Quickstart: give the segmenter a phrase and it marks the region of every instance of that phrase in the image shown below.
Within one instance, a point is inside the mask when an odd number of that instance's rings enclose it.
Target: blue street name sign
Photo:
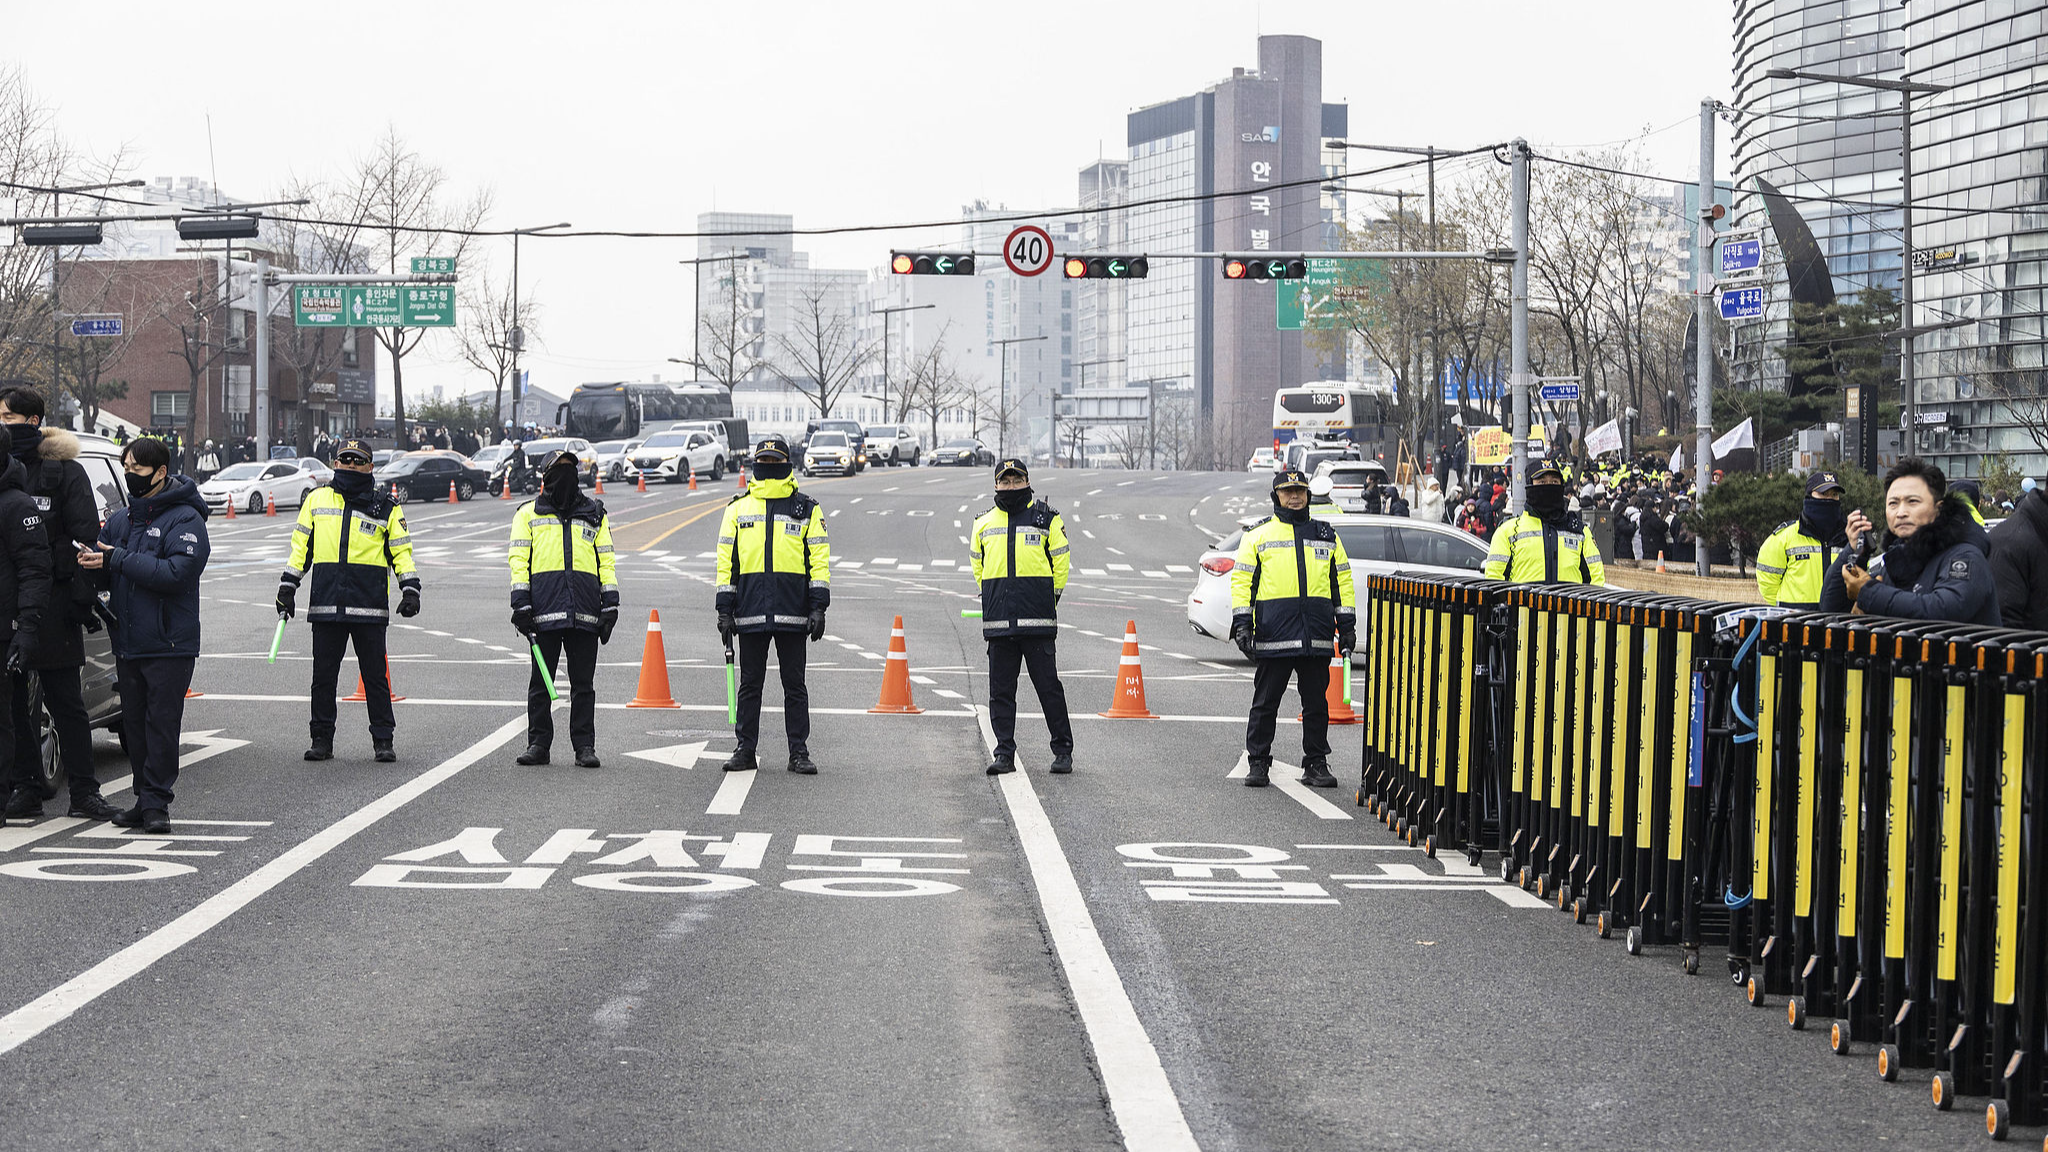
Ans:
[[[1764,313],[1764,292],[1762,288],[1744,288],[1724,291],[1720,297],[1720,315],[1727,320],[1761,317]]]
[[[1762,245],[1758,238],[1724,240],[1720,247],[1720,273],[1723,277],[1754,272],[1762,267]]]
[[[96,317],[72,319],[69,332],[75,337],[120,337],[123,331],[123,322],[121,317]]]
[[[1578,401],[1581,396],[1581,385],[1576,382],[1565,382],[1561,383],[1544,383],[1539,386],[1539,399],[1546,402],[1563,401]]]

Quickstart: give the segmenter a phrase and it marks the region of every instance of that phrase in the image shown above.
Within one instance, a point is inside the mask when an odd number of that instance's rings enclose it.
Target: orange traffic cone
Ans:
[[[273,494],[266,497],[266,506],[265,515],[271,517],[276,517],[276,506]]]
[[[743,469],[736,471],[736,490],[745,491],[747,486],[746,477]]]
[[[237,517],[234,499],[230,498],[226,502],[226,519],[232,519]]]
[[[1107,718],[1157,718],[1147,707],[1139,652],[1134,620],[1128,622],[1118,669],[1117,684],[1111,708],[1097,715]]]
[[[894,619],[890,644],[878,704],[867,711],[880,714],[916,714],[924,711],[912,702],[907,651],[902,617],[898,614]]]
[[[1660,550],[1658,554],[1656,572],[1661,573],[1666,573],[1667,571],[1664,552]]]
[[[390,486],[390,497],[394,503],[401,503],[395,481]]]
[[[1362,719],[1346,701],[1344,679],[1351,673],[1348,664],[1338,652],[1333,650],[1326,696],[1329,723],[1333,725],[1362,724]]]
[[[596,480],[595,491],[595,495],[603,495],[605,491],[603,481],[603,476],[599,475]]]
[[[459,496],[457,490],[456,482],[451,480],[447,502],[451,504],[459,504]]]
[[[509,474],[501,486],[500,500],[510,500],[512,497]]]
[[[202,697],[204,693],[188,688],[184,698],[191,698]]]
[[[647,492],[646,479],[644,471],[638,473],[637,491],[643,494]]]
[[[359,673],[358,685],[352,694],[343,698],[343,702],[367,702],[365,682]],[[389,660],[387,656],[386,665],[386,681],[391,701],[403,701],[406,697],[396,693],[390,674]]]
[[[688,491],[698,491],[698,486],[697,479],[694,469],[688,471]]]
[[[630,708],[680,708],[679,704],[672,698],[666,663],[662,631],[658,610],[651,610],[643,650],[643,657],[635,698],[626,705]]]

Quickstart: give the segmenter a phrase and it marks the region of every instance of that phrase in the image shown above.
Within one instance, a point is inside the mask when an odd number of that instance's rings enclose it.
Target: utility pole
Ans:
[[[1702,100],[1700,108],[1700,157],[1697,196],[1696,286],[1695,481],[1695,507],[1704,500],[1710,487],[1712,452],[1712,394],[1714,355],[1711,334],[1713,279],[1710,269],[1716,204],[1714,178],[1715,144],[1714,120],[1721,104],[1712,98]],[[1703,577],[1711,575],[1709,550],[1703,540],[1696,545],[1696,573]]]
[[[1511,242],[1514,252],[1511,279],[1511,381],[1513,408],[1511,451],[1511,482],[1509,514],[1518,515],[1524,510],[1527,481],[1530,389],[1529,344],[1529,166],[1530,150],[1525,139],[1518,137],[1509,144],[1511,171]]]
[[[269,460],[270,430],[270,330],[270,266],[267,256],[258,252],[252,292],[255,322],[254,364],[252,371],[252,410],[257,428],[257,444],[256,457],[259,462]]]

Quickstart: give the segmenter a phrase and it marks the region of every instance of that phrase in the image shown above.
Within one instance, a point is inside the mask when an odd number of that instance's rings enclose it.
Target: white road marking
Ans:
[[[899,487],[889,487],[884,490],[885,493],[891,493],[899,491]]]
[[[1199,1152],[1178,1100],[1089,913],[1072,870],[1027,775],[1020,770],[997,778],[1038,893],[1042,912],[1095,1055],[1105,1091],[1128,1152]],[[988,750],[992,753],[996,742],[985,708],[975,709]]]
[[[964,699],[964,694],[941,688],[934,690],[936,695],[944,698],[955,699]]]
[[[1114,547],[1109,546],[1105,546],[1105,550],[1111,553],[1119,555],[1126,555],[1123,551]]]
[[[162,927],[0,1019],[0,1055],[16,1049],[213,928],[382,819],[456,775],[525,731],[527,719],[520,715],[455,756],[403,784],[312,836]]]
[[[864,500],[864,497],[855,497],[849,501],[849,504],[857,504]]]
[[[1191,574],[1194,570],[1189,566],[1173,564],[1165,565],[1165,571],[1184,574]]]
[[[1128,486],[1136,482],[1135,480],[1126,480],[1128,481],[1119,482],[1116,486]]]
[[[928,686],[934,685],[938,682],[926,676],[912,674],[909,678],[912,683]]]
[[[708,740],[639,751],[626,752],[627,756],[673,767],[693,769],[697,760],[717,755],[706,751]]]
[[[1101,487],[1096,489],[1093,489],[1086,493],[1087,496],[1092,496],[1100,493],[1102,491]]]
[[[1128,564],[1111,563],[1106,566],[1109,570],[1114,571],[1130,572],[1134,570],[1132,566]],[[1114,548],[1109,551],[1116,551]]]
[[[1351,815],[1299,782],[1291,774],[1299,770],[1295,767],[1275,760],[1270,764],[1269,775],[1270,782],[1319,818],[1327,820],[1352,820]],[[1243,779],[1249,776],[1248,754],[1241,753],[1238,762],[1226,779]]]
[[[1084,536],[1090,539],[1096,539],[1095,535],[1092,531],[1085,529],[1082,530]]]
[[[1167,572],[1160,570],[1142,570],[1142,574],[1147,577],[1165,579],[1170,578]]]
[[[740,813],[754,781],[759,774],[758,770],[723,773],[724,778],[706,811],[707,815],[736,815]]]

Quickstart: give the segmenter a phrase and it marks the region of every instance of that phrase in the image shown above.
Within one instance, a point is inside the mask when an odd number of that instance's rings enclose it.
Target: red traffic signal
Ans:
[[[971,254],[943,253],[893,252],[891,263],[892,273],[900,275],[973,275],[975,270],[975,257]]]
[[[1308,271],[1305,259],[1267,258],[1249,256],[1245,257],[1225,257],[1222,268],[1224,278],[1234,280],[1293,280],[1306,278]]]
[[[1239,280],[1247,278],[1248,270],[1246,262],[1239,258],[1227,258],[1223,264],[1223,274],[1226,279]]]
[[[1149,271],[1149,260],[1143,255],[1106,255],[1090,257],[1070,256],[1063,260],[1064,276],[1068,279],[1132,279],[1145,278]]]

